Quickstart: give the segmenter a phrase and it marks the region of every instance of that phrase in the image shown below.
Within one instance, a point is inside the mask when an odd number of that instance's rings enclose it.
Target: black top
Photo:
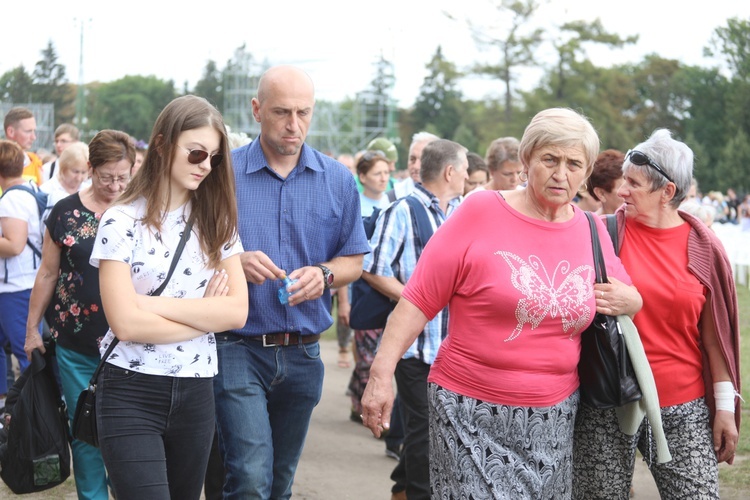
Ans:
[[[55,291],[45,314],[52,335],[60,346],[82,354],[99,357],[98,342],[109,330],[102,306],[99,285],[99,269],[88,264],[93,248],[101,214],[95,214],[83,206],[78,192],[59,201],[54,207],[46,221],[46,225],[54,243],[61,249],[60,268]]]

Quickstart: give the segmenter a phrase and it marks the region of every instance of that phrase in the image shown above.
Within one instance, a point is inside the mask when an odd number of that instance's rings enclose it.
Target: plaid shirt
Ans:
[[[380,214],[371,241],[372,252],[364,257],[363,269],[372,274],[387,277],[394,277],[404,284],[408,281],[414,271],[418,259],[415,244],[415,230],[408,204],[402,199],[395,202]],[[424,330],[404,354],[403,359],[415,357],[428,364],[432,364],[442,341],[447,336],[448,316],[448,308],[446,307],[427,323]],[[450,200],[446,215],[440,207],[438,198],[431,193],[421,184],[416,184],[413,192],[409,195],[417,198],[427,211],[433,232],[450,216],[461,201],[461,197]]]

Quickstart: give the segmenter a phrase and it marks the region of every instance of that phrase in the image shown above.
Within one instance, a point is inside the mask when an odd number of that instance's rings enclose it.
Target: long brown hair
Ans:
[[[233,244],[237,237],[237,210],[234,175],[225,124],[221,115],[206,99],[191,95],[175,98],[166,106],[155,122],[143,164],[116,203],[125,205],[143,196],[146,200],[146,212],[142,220],[147,225],[159,231],[166,215],[165,206],[169,206],[172,162],[180,133],[207,126],[214,128],[220,135],[220,153],[224,155],[221,164],[212,170],[195,191],[190,192],[194,224],[203,253],[208,256],[208,266],[215,269],[220,265],[223,247],[229,243]]]

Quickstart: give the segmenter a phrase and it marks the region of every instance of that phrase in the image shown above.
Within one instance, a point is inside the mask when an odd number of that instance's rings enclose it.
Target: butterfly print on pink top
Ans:
[[[511,341],[520,335],[525,324],[530,324],[533,331],[547,315],[551,318],[560,316],[564,333],[570,331],[570,340],[590,322],[591,310],[585,303],[593,295],[594,271],[591,265],[582,265],[571,271],[569,262],[564,260],[558,263],[551,277],[540,260],[536,255],[529,255],[528,262],[511,252],[497,251],[494,255],[499,255],[507,262],[511,269],[511,284],[524,295],[518,302],[515,314],[518,324],[506,341]],[[564,276],[561,285],[556,286],[556,280]]]

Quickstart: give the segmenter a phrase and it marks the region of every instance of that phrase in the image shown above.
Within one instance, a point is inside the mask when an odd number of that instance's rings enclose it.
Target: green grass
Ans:
[[[730,466],[723,463],[720,467],[720,482],[723,494],[725,489],[735,490],[738,494],[750,492],[750,369],[748,365],[750,361],[750,289],[746,286],[737,285],[739,309],[741,340],[741,374],[742,396],[745,402],[742,406],[742,417],[739,442],[735,459],[734,465]],[[736,497],[741,498],[742,494]]]

